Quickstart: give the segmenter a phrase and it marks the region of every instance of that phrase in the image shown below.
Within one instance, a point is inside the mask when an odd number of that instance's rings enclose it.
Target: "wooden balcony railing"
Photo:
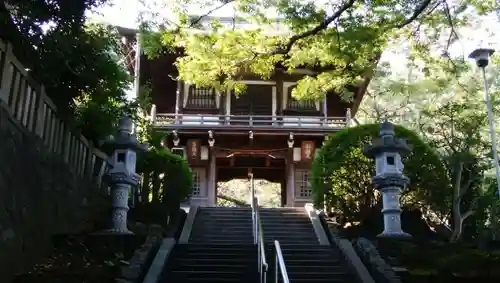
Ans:
[[[277,116],[255,115],[220,115],[200,114],[196,115],[190,114],[156,114],[152,113],[151,117],[153,122],[154,127],[158,128],[175,129],[209,129],[207,128],[215,129],[219,128],[226,129],[293,129],[313,131],[315,130],[324,131],[335,131],[349,126],[350,122],[350,117],[326,117],[304,116]]]
[[[98,183],[107,164],[107,155],[94,147],[87,139],[77,132],[73,131],[65,121],[58,117],[57,110],[54,104],[46,94],[43,85],[33,80],[23,65],[17,60],[12,51],[12,45],[7,42],[0,40],[0,106],[10,113],[13,121],[21,128],[35,135],[41,139],[49,151],[61,156],[72,170],[78,175],[88,177],[99,177]]]

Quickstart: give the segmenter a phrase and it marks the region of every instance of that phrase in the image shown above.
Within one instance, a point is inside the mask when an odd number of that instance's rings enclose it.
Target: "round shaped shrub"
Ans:
[[[375,172],[375,162],[363,155],[363,146],[378,137],[380,124],[367,124],[345,129],[329,136],[323,146],[318,152],[313,164],[312,175],[312,187],[315,204],[319,207],[325,205],[335,213],[343,216],[345,220],[353,221],[362,219],[372,212],[372,208],[380,203],[380,194],[373,188],[371,180]],[[447,191],[449,179],[444,164],[437,153],[415,133],[400,126],[395,126],[396,137],[406,139],[412,150],[410,154],[403,159],[405,175],[410,178],[410,184],[402,190],[401,199],[403,205],[443,212],[449,209],[450,195]]]

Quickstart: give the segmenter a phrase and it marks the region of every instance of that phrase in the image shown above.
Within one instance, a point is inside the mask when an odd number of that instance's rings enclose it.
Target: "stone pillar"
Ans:
[[[393,125],[387,121],[381,124],[379,138],[374,140],[372,145],[365,145],[364,153],[367,157],[375,159],[376,169],[376,175],[372,179],[375,188],[381,191],[383,203],[383,207],[382,212],[384,220],[384,231],[377,236],[381,237],[412,237],[401,229],[401,222],[400,193],[402,188],[409,183],[409,179],[403,174],[403,164],[400,156],[410,154],[410,149],[405,140],[395,138],[395,134]]]
[[[110,229],[105,232],[123,234],[131,234],[127,227],[127,216],[129,208],[128,205],[129,193],[132,187],[136,187],[139,183],[141,177],[135,172],[136,166],[136,152],[147,150],[147,146],[138,142],[136,137],[132,134],[133,124],[129,117],[125,117],[120,120],[118,133],[104,141],[103,148],[111,157],[111,164],[112,168],[109,173],[109,182],[111,189],[112,216]]]

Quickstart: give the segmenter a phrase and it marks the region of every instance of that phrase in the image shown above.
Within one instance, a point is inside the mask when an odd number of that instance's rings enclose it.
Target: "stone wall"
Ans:
[[[401,283],[401,280],[391,266],[382,258],[374,244],[369,240],[365,238],[359,238],[354,241],[354,247],[357,253],[360,257],[369,270],[373,277],[377,283]]]
[[[96,217],[106,218],[106,205],[105,192],[99,190],[89,181],[82,179],[81,175],[72,172],[63,160],[48,150],[37,136],[29,132],[16,120],[11,117],[4,102],[0,101],[0,231],[0,273],[2,277],[2,282],[10,282],[15,274],[28,271],[36,262],[41,261],[51,251],[51,235],[59,233],[76,233],[86,229],[92,229],[92,220]]]

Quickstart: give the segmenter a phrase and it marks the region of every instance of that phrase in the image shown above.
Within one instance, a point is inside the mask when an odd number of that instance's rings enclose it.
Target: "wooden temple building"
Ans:
[[[248,86],[245,93],[237,97],[231,92],[220,93],[210,89],[199,88],[182,81],[176,81],[177,73],[174,63],[178,55],[168,54],[152,59],[141,56],[140,72],[141,82],[151,82],[153,107],[151,114],[154,128],[167,134],[167,146],[187,159],[193,171],[194,184],[191,202],[203,206],[217,206],[217,183],[234,179],[247,179],[249,171],[253,173],[255,179],[262,179],[281,184],[281,193],[282,205],[287,207],[302,206],[312,199],[310,183],[311,167],[316,151],[322,144],[326,135],[349,126],[352,117],[355,113],[370,80],[369,76],[352,88],[354,95],[352,102],[348,103],[333,93],[327,94],[324,101],[298,101],[291,97],[291,92],[298,80],[304,76],[316,74],[314,69],[298,69],[291,73],[278,66],[270,80],[263,80],[252,74],[244,74],[242,82]]]

